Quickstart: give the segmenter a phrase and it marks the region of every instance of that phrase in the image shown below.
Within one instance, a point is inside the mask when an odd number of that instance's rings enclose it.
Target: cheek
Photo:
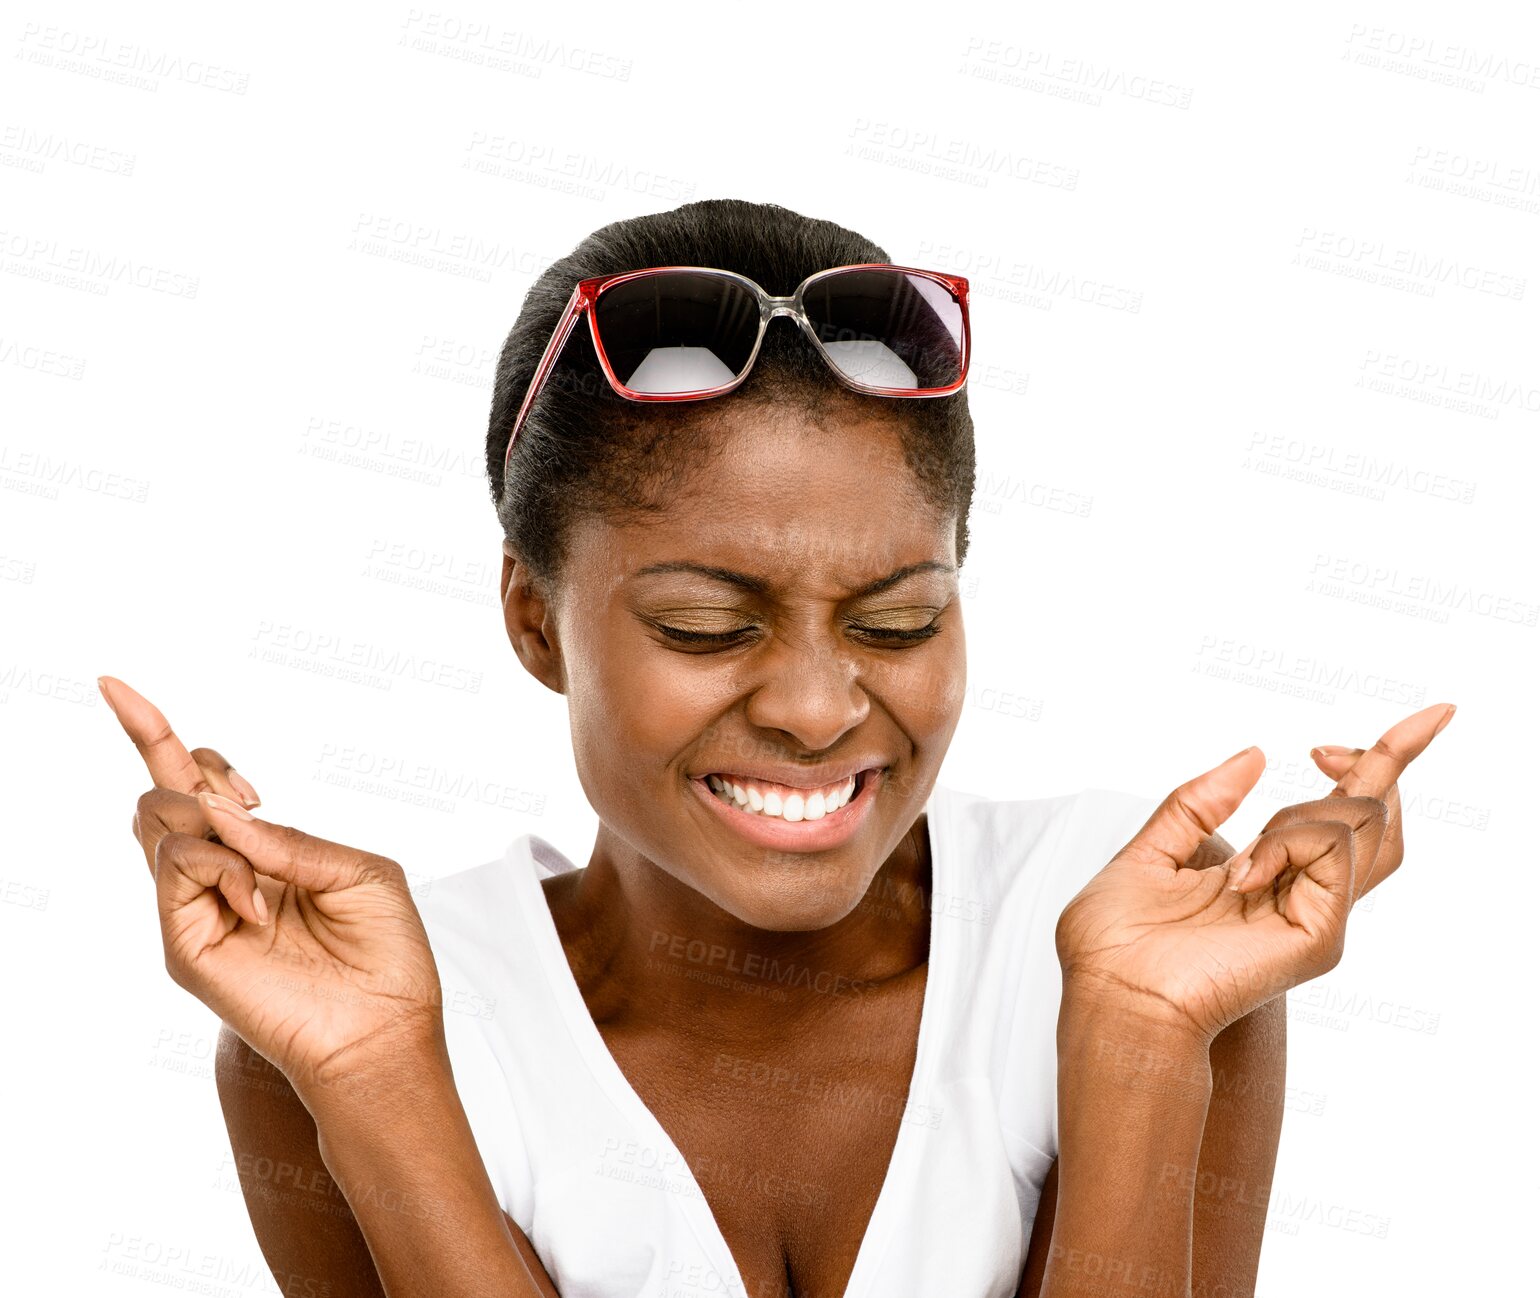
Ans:
[[[580,767],[597,778],[585,781],[592,797],[603,788],[611,800],[618,796],[633,806],[657,792],[661,781],[677,777],[671,769],[688,752],[711,740],[710,728],[730,700],[729,683],[692,667],[688,659],[655,652],[645,646],[588,658],[589,671],[571,674],[569,700],[575,750]]]
[[[966,696],[966,655],[959,636],[946,645],[937,644],[933,650],[914,652],[873,667],[868,675],[873,696],[880,699],[903,729],[917,739],[949,735],[957,725]]]

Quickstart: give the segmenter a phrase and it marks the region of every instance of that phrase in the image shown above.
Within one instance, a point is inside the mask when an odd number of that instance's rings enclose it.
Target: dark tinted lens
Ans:
[[[672,272],[627,280],[601,293],[595,309],[599,336],[614,373],[624,385],[646,393],[679,393],[722,386],[744,372],[759,335],[760,317],[757,299],[748,288],[734,280],[688,272]]]
[[[946,285],[923,276],[888,270],[859,270],[830,275],[810,286],[804,296],[804,306],[818,338],[832,361],[847,377],[869,386],[900,389],[946,387],[956,382],[961,375],[963,354],[963,315],[961,306]]]

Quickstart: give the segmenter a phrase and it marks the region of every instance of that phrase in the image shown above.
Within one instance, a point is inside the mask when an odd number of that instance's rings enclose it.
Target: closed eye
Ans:
[[[686,630],[657,623],[656,627],[660,632],[673,639],[687,643],[712,644],[726,644],[748,633],[753,628],[746,628],[736,631],[724,633],[706,633]]]
[[[941,629],[939,620],[922,627],[912,629],[890,628],[873,628],[852,626],[852,629],[873,638],[911,643],[926,640],[938,633]]]
[[[923,627],[911,629],[893,628],[878,628],[852,624],[849,629],[869,639],[893,645],[916,643],[929,639],[941,630],[939,619]],[[741,641],[756,629],[751,626],[724,633],[705,633],[653,623],[660,632],[682,643],[703,644],[724,646]]]

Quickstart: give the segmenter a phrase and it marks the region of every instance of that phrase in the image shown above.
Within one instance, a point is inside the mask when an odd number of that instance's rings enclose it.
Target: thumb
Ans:
[[[1118,855],[1128,854],[1134,860],[1178,869],[1191,858],[1201,844],[1231,816],[1260,777],[1266,765],[1265,755],[1254,745],[1238,753],[1212,769],[1184,783],[1171,792]]]
[[[335,892],[384,878],[394,863],[378,856],[256,817],[237,803],[220,795],[202,791],[196,795],[223,844],[244,856],[257,872],[315,893]]]

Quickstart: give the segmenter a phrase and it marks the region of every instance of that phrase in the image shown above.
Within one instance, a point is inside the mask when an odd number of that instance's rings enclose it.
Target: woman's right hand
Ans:
[[[1282,809],[1255,840],[1223,866],[1185,868],[1203,841],[1232,815],[1266,768],[1262,752],[1253,746],[1174,790],[1117,856],[1074,897],[1059,918],[1055,937],[1067,991],[1076,988],[1082,1003],[1155,1018],[1210,1041],[1219,1031],[1280,993],[1334,968],[1343,952],[1348,914],[1356,900],[1400,865],[1404,856],[1399,815],[1392,817],[1389,801],[1406,766],[1424,751],[1455,709],[1439,703],[1404,718],[1347,768],[1329,798]]]
[[[203,1001],[253,1048],[283,1072],[307,1106],[400,1070],[445,1060],[440,984],[430,945],[400,866],[392,860],[256,818],[226,794],[238,792],[227,762],[211,749],[198,749],[200,762],[183,746],[159,709],[116,678],[102,677],[102,693],[146,762],[154,787],[140,798],[132,826],[156,883],[166,968],[175,981]]]

